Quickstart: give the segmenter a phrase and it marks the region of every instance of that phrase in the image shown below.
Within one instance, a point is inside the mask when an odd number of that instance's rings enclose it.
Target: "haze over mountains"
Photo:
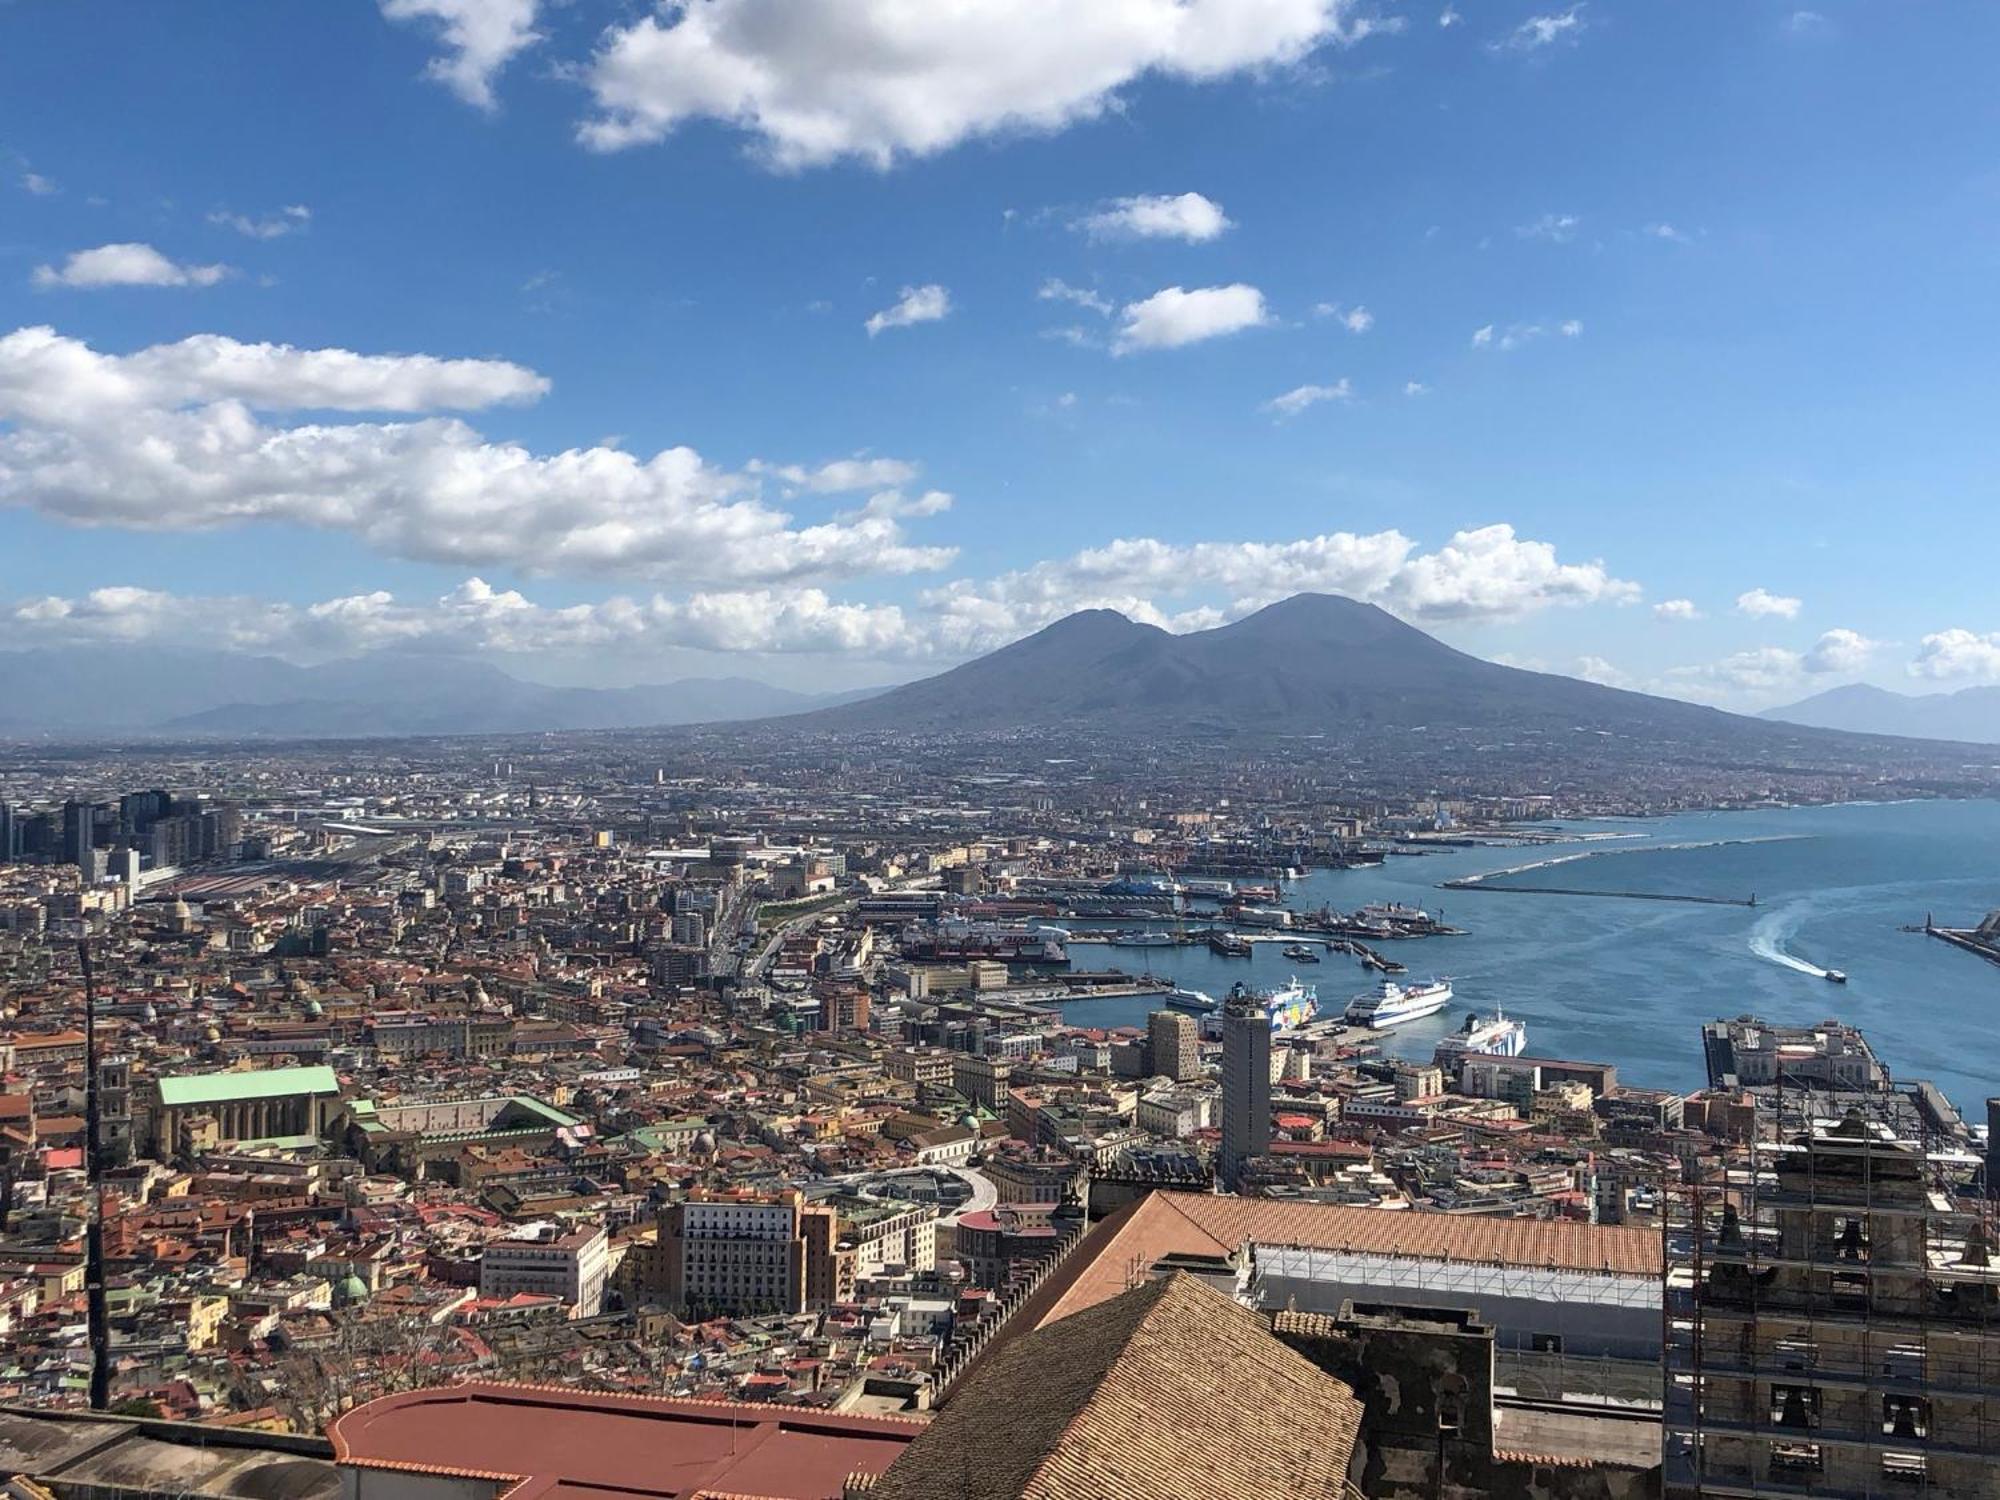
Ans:
[[[18,736],[141,735],[296,738],[523,732],[647,727],[768,717],[845,701],[856,694],[805,695],[746,678],[695,679],[618,689],[562,688],[526,682],[476,659],[379,654],[303,668],[269,657],[155,647],[79,647],[0,653],[0,733]]]
[[[1909,695],[1864,684],[1853,684],[1829,690],[1794,704],[1763,711],[1761,718],[1842,731],[2000,744],[2000,686],[1971,687],[1954,692]]]
[[[1787,742],[1831,743],[1838,732],[1963,740],[2000,740],[2000,688],[1912,699],[1870,688],[1847,688],[1758,718],[1490,662],[1454,649],[1375,606],[1336,596],[1301,594],[1222,627],[1178,635],[1107,610],[1080,611],[985,657],[896,688],[814,696],[743,678],[696,679],[624,689],[562,688],[520,681],[487,662],[460,657],[378,654],[306,668],[268,657],[148,647],[97,647],[0,653],[0,733],[21,736],[349,737],[646,728],[753,720],[814,732],[969,731],[1059,728],[1158,737],[1219,732],[1386,734],[1452,728],[1511,733],[1596,731],[1630,741],[1655,737],[1747,756]]]

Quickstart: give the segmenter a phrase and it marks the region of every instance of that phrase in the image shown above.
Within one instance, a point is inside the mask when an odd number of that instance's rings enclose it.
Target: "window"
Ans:
[[[1770,1456],[1770,1466],[1773,1473],[1781,1475],[1806,1473],[1817,1474],[1823,1470],[1823,1460],[1820,1445],[1812,1443],[1781,1443],[1773,1446]]]
[[[1559,1355],[1563,1353],[1563,1339],[1560,1334],[1548,1333],[1533,1333],[1531,1337],[1531,1352]]]
[[[1885,1435],[1898,1438],[1923,1438],[1929,1436],[1930,1416],[1930,1402],[1925,1398],[1907,1395],[1892,1394],[1883,1396],[1882,1431]]]
[[[1779,1426],[1802,1428],[1816,1428],[1820,1420],[1820,1392],[1811,1386],[1779,1384],[1774,1383],[1771,1388],[1770,1421]]]
[[[1924,1486],[1927,1480],[1927,1461],[1923,1455],[1907,1453],[1884,1453],[1881,1460],[1882,1479],[1891,1483]]]

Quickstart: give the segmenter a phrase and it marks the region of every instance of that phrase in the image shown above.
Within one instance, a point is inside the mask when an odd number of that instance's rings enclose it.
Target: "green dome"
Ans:
[[[365,1301],[370,1296],[366,1282],[356,1274],[351,1273],[340,1283],[339,1292],[343,1302],[353,1303]]]

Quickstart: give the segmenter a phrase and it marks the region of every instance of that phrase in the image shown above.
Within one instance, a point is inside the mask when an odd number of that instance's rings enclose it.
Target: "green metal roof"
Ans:
[[[333,1069],[324,1065],[160,1078],[158,1086],[162,1105],[173,1107],[280,1098],[300,1094],[338,1094],[340,1085]]]

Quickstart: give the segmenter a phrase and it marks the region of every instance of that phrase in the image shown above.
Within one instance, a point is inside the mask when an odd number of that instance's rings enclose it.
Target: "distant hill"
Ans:
[[[522,681],[483,661],[384,653],[303,668],[269,657],[167,648],[87,647],[0,653],[0,733],[18,736],[140,735],[295,738],[522,732],[653,727],[771,717],[851,701],[860,694],[803,694],[745,678],[705,678],[618,689],[560,688]]]
[[[1765,710],[1759,717],[1783,722],[1853,732],[2000,744],[2000,687],[1971,687],[1956,692],[1910,695],[1863,684],[1853,684],[1829,690],[1792,705]]]
[[[1074,724],[1123,731],[1251,728],[1297,732],[1465,726],[1519,729],[1588,727],[1639,733],[1774,738],[1773,726],[1705,707],[1491,663],[1454,649],[1374,606],[1335,596],[1306,594],[1290,598],[1223,627],[1179,636],[1102,609],[1072,615],[1019,642],[942,674],[881,693],[862,702],[815,712],[798,722],[821,729],[996,728]]]

